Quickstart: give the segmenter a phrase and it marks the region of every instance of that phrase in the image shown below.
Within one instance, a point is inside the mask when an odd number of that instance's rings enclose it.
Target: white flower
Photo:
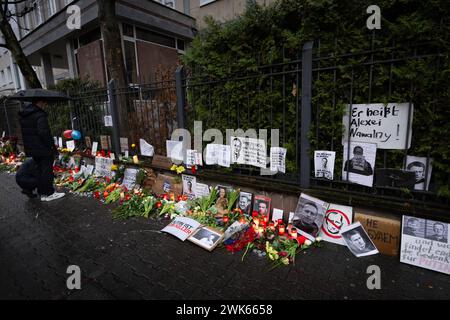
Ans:
[[[306,242],[304,244],[307,246],[309,246],[313,243],[308,239],[304,241]]]
[[[317,242],[321,242],[323,239],[320,237],[316,237],[315,241]]]

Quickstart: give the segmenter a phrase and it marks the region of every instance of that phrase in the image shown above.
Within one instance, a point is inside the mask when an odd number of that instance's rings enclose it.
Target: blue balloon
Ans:
[[[72,138],[75,140],[77,140],[81,139],[81,133],[79,131],[75,130],[73,130],[71,134]]]

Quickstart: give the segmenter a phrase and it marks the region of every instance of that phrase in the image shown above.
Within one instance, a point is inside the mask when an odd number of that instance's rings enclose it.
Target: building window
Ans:
[[[125,62],[125,66],[127,74],[127,77],[128,83],[135,83],[137,80],[137,72],[136,61],[135,46],[135,42],[129,41],[124,40],[124,48]]]
[[[101,39],[101,33],[100,28],[97,28],[79,37],[79,45],[80,47]]]
[[[49,0],[48,3],[48,17],[49,17],[53,16],[56,12],[57,11],[56,8],[56,0]]]
[[[131,37],[134,38],[134,31],[133,26],[125,23],[122,24],[123,36]]]
[[[155,1],[160,3],[164,5],[173,9],[175,9],[175,0],[155,0]]]
[[[185,44],[184,40],[180,39],[177,39],[177,49],[180,51],[185,51]]]
[[[36,27],[43,23],[42,10],[42,2],[40,1],[35,1],[32,6],[34,8],[32,12],[33,12],[35,21],[35,25]]]
[[[13,81],[12,77],[11,68],[9,65],[7,68],[7,72],[6,74],[7,78],[7,82],[10,83],[14,82]]]
[[[176,48],[176,45],[175,38],[164,35],[147,30],[136,27],[136,37],[137,39],[146,41],[162,45],[173,48]]]
[[[217,0],[200,0],[200,6],[202,6],[213,2]]]
[[[1,85],[4,86],[6,81],[5,80],[5,74],[4,70],[1,70],[0,75],[0,77]]]

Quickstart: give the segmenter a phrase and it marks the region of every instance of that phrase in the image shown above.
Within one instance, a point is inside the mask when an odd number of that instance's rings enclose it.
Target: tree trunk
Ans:
[[[5,39],[5,43],[4,47],[8,49],[11,53],[16,63],[19,67],[22,74],[27,84],[27,87],[34,88],[43,88],[35,72],[30,63],[25,55],[15,34],[5,16],[3,9],[2,7],[0,10],[1,19],[0,26],[0,30],[3,35]]]
[[[115,79],[118,88],[126,88],[128,84],[126,77],[126,72],[122,47],[122,43],[120,31],[117,21],[115,8],[116,0],[97,0],[97,3],[99,11],[99,20],[104,42],[105,57],[107,70],[110,79]],[[128,117],[127,110],[127,100],[125,94],[116,94],[118,104],[119,114],[120,132],[121,136],[128,137],[128,128],[127,121]]]

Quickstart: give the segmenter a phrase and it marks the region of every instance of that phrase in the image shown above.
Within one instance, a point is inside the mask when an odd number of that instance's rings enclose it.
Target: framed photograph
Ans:
[[[271,198],[263,196],[255,196],[254,201],[253,210],[258,212],[259,214],[260,215],[270,217],[271,203]]]
[[[185,195],[187,196],[189,200],[191,200],[195,199],[196,195],[195,193],[196,189],[196,177],[188,175],[182,175],[183,191],[183,195]]]
[[[224,233],[215,229],[208,227],[204,226],[204,227],[199,228],[196,232],[189,237],[188,240],[200,246],[209,251],[212,251],[220,242],[223,238],[224,237]]]
[[[356,256],[359,257],[373,255],[379,253],[378,249],[376,247],[363,227],[359,221],[353,224],[342,228],[340,233],[350,251]]]
[[[238,202],[236,207],[242,210],[245,215],[249,216],[251,215],[252,207],[253,194],[248,192],[241,191],[240,193]]]

